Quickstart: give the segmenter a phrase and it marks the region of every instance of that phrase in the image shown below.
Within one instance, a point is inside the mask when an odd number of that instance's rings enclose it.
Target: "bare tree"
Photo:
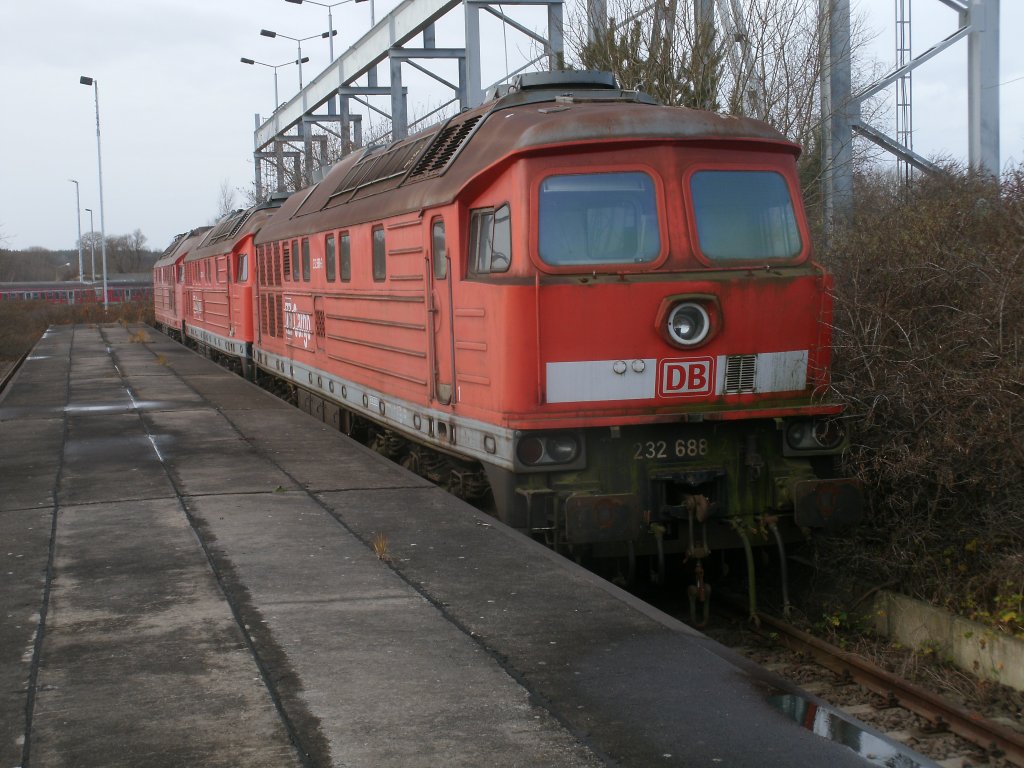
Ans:
[[[108,268],[111,272],[120,273],[135,273],[143,269],[147,252],[145,245],[148,239],[138,228],[136,230],[130,234],[108,237],[106,242],[107,246]]]
[[[632,0],[616,0],[606,27],[593,39],[588,39],[586,27],[579,18],[571,18],[564,35],[572,57],[582,68],[612,72],[624,88],[644,90],[664,104],[718,110],[725,50],[709,17],[700,18],[696,12],[679,14],[678,0],[661,0],[642,6]]]
[[[218,208],[216,218],[218,221],[234,211],[237,207],[237,198],[235,190],[231,187],[228,178],[221,181],[218,202]]]

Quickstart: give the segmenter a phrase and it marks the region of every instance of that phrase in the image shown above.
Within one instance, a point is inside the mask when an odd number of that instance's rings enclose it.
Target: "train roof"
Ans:
[[[208,231],[200,243],[192,248],[185,256],[185,263],[215,255],[221,255],[231,250],[236,242],[250,234],[256,233],[263,225],[281,206],[287,197],[281,195],[273,195],[270,200],[247,209],[236,210],[224,217]]]
[[[210,231],[213,227],[203,226],[175,236],[171,244],[154,264],[154,269],[175,264],[198,242],[200,238]]]
[[[483,170],[514,156],[551,148],[600,143],[641,143],[647,141],[731,142],[757,144],[796,155],[800,148],[762,121],[679,107],[667,107],[642,92],[619,89],[610,74],[587,72],[553,72],[522,75],[494,91],[489,102],[420,133],[382,147],[372,147],[345,157],[315,186],[295,192],[278,215],[256,236],[259,243],[377,219],[382,216],[380,194],[388,191],[387,213],[400,213],[448,203]]]

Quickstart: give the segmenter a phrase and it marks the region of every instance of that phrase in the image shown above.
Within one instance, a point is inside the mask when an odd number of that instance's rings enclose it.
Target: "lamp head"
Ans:
[[[80,83],[84,85],[90,86],[94,84],[94,78],[86,76],[80,76]]]
[[[260,30],[260,35],[271,38],[276,38],[277,34],[276,32],[264,29]]]

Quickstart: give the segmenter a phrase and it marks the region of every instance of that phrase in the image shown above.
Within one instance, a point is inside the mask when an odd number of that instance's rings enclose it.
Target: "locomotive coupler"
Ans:
[[[697,560],[695,568],[695,584],[688,587],[690,618],[690,623],[701,628],[709,623],[711,587],[704,582],[703,576],[704,572],[700,560]],[[696,604],[699,600],[702,604],[702,619],[700,623],[696,624]]]
[[[711,554],[707,539],[707,521],[711,507],[709,500],[705,496],[691,495],[686,497],[684,505],[688,510],[687,519],[688,523],[689,545],[687,552],[687,558],[691,557],[699,560]],[[695,522],[700,522],[702,542],[698,546],[695,530]]]

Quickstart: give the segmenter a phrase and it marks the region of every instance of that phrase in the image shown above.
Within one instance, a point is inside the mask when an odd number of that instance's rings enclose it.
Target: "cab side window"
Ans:
[[[469,268],[470,274],[478,275],[507,272],[511,264],[511,232],[510,209],[507,203],[495,209],[490,208],[471,211],[470,228],[470,261]]]

